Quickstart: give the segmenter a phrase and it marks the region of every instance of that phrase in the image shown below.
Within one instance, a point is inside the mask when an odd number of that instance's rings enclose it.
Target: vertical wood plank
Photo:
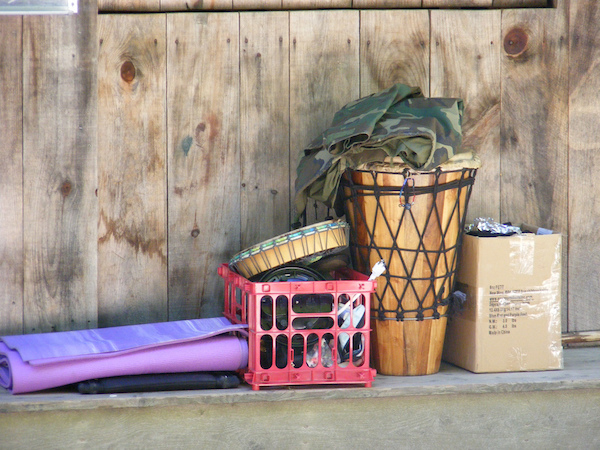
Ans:
[[[240,13],[241,44],[240,65],[240,124],[241,190],[241,247],[246,248],[258,242],[289,231],[289,205],[290,201],[289,166],[289,12],[265,13]]]
[[[525,222],[563,232],[567,231],[567,154],[568,88],[567,16],[563,2],[560,9],[534,10],[504,10],[502,17],[503,49],[502,64],[502,123],[501,127],[502,157],[502,184],[501,208],[502,220]]]
[[[396,83],[401,83],[411,86],[420,86],[425,96],[429,95],[429,11],[379,11],[372,10],[361,12],[361,62],[360,66],[361,78],[361,97],[386,89]]]
[[[562,325],[566,327],[567,296],[567,279],[568,215],[567,146],[568,124],[568,20],[567,2],[561,1],[556,9],[524,9],[502,10],[503,49],[502,54],[501,175],[501,221],[523,222],[565,233],[563,241],[562,296]]]
[[[569,331],[600,330],[600,303],[598,299],[600,291],[600,278],[597,271],[600,266],[600,238],[597,231],[597,220],[600,215],[600,182],[597,171],[600,165],[600,29],[597,25],[600,21],[600,4],[595,0],[570,1],[570,44],[569,77],[570,81],[569,138],[569,291],[568,326]]]
[[[0,335],[23,333],[23,270],[24,266],[23,249],[23,168],[22,164],[23,146],[22,120],[23,116],[22,96],[23,92],[22,79],[23,62],[22,55],[22,33],[23,21],[21,16],[0,16],[0,106],[0,161],[2,161],[2,174],[0,178],[0,328]]]
[[[81,2],[78,15],[68,16],[28,16],[24,17],[23,52],[24,210],[24,313],[25,332],[38,332],[93,327],[97,325],[97,201],[96,197],[97,103],[97,1]]]
[[[304,148],[329,126],[335,113],[348,102],[358,98],[360,91],[359,68],[359,11],[296,11],[290,13],[290,119],[290,175],[293,197],[295,193],[294,186],[297,165]],[[313,201],[309,198],[307,223],[324,220],[326,213],[321,208],[317,219],[314,214]],[[295,215],[293,208],[290,212]]]
[[[240,250],[240,219],[239,88],[239,13],[212,14],[208,13],[168,14],[168,106],[169,128],[168,154],[169,172],[168,200],[169,222],[169,320],[221,315],[223,308],[223,282],[217,274],[217,268]]]
[[[98,309],[100,326],[111,326],[162,321],[167,320],[166,176],[166,19],[164,14],[142,15],[115,15],[99,15],[99,55],[98,116],[99,132],[98,179],[99,222],[98,255]]]
[[[463,122],[463,147],[472,149],[478,153],[483,163],[482,168],[478,171],[468,210],[468,222],[477,217],[494,217],[497,221],[500,216],[500,107],[501,85],[501,12],[497,10],[479,11],[463,11],[441,10],[431,12],[432,41],[431,46],[431,97],[455,97],[464,99],[465,111]]]

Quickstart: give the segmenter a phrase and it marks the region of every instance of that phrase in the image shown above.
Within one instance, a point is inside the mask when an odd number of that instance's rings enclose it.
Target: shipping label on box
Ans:
[[[561,234],[538,235],[526,233],[520,235],[493,237],[464,236],[457,276],[457,289],[467,294],[463,307],[451,313],[448,323],[443,355],[443,359],[473,372],[533,371],[559,369],[563,367],[561,335]]]

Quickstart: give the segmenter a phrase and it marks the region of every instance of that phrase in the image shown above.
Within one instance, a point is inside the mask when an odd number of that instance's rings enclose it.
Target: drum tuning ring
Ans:
[[[403,184],[400,189],[399,194],[400,201],[399,205],[409,210],[410,210],[415,201],[416,194],[415,193],[415,185],[414,178],[408,177],[404,179]],[[409,188],[412,189],[412,195],[408,192]],[[403,200],[403,196],[405,197]]]

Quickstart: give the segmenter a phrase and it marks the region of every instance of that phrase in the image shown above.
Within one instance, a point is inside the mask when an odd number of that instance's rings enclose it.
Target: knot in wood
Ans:
[[[528,41],[528,35],[523,29],[519,28],[512,28],[506,35],[504,39],[504,49],[507,54],[511,56],[517,56],[522,54],[526,50]]]
[[[125,82],[130,83],[133,81],[136,75],[136,70],[134,64],[130,61],[126,61],[122,64],[121,69],[121,77]]]
[[[61,186],[61,195],[62,193],[63,197],[67,197],[70,193],[72,189],[72,186],[70,182],[69,181],[65,181]]]

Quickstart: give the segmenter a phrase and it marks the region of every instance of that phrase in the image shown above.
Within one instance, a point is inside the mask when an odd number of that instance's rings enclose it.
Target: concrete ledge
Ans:
[[[145,449],[150,448],[186,449],[191,448],[230,449],[362,449],[366,448],[455,449],[501,449],[530,448],[535,449],[600,448],[600,347],[565,350],[565,369],[559,371],[497,374],[475,374],[444,364],[438,374],[419,377],[377,377],[372,388],[356,387],[282,388],[253,391],[247,386],[238,389],[107,395],[86,395],[58,390],[14,396],[4,391],[0,393],[0,448],[32,449],[109,448]]]
[[[13,395],[0,388],[0,413],[43,411],[84,410],[103,408],[135,408],[207,404],[234,404],[241,403],[347,399],[367,399],[409,396],[448,395],[570,390],[577,389],[600,389],[600,347],[565,349],[564,354],[564,369],[555,371],[475,374],[443,362],[439,373],[433,375],[413,377],[396,377],[377,375],[371,388],[342,386],[338,387],[287,387],[269,388],[253,391],[246,385],[237,389],[118,394],[83,395],[59,389],[29,394]]]

